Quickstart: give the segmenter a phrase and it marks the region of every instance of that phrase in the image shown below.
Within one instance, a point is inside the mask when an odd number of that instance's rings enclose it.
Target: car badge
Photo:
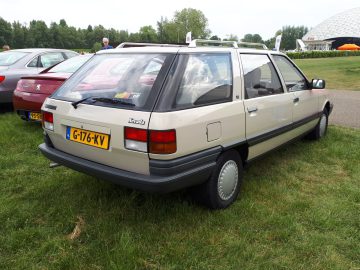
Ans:
[[[40,91],[41,85],[39,84],[36,85],[36,90],[39,91]]]
[[[129,123],[143,125],[145,125],[145,121],[143,119],[135,120],[137,119],[130,118],[128,122]]]

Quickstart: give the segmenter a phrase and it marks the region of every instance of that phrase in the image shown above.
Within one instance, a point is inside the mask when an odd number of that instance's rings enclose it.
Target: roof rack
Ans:
[[[236,41],[227,41],[213,40],[195,39],[191,41],[188,47],[191,48],[196,48],[198,44],[211,44],[219,46],[229,45],[233,47],[234,48],[238,48],[237,43]]]
[[[211,40],[195,39],[193,40],[192,40],[188,47],[191,48],[196,48],[198,44],[210,44],[218,46],[222,46],[227,45],[234,47],[232,48],[247,47],[260,47],[263,49],[268,50],[267,46],[265,44],[259,43],[240,42],[234,41],[229,41]]]
[[[182,47],[185,45],[171,44],[167,44],[149,43],[144,43],[128,42],[124,42],[120,44],[115,48],[120,48],[137,47],[145,47],[149,46],[165,47]]]
[[[260,47],[265,50],[268,50],[268,48],[265,44],[261,43],[257,43],[245,42],[238,42],[238,45],[245,45],[242,47],[248,47],[246,46],[253,47]]]

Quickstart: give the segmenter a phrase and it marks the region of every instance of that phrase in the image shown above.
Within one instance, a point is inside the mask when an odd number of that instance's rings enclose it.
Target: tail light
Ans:
[[[125,127],[125,148],[137,151],[146,152],[147,152],[147,143],[148,133],[146,129],[142,129],[127,127]]]
[[[136,151],[147,152],[149,148],[149,153],[158,154],[168,154],[175,153],[177,148],[176,143],[176,131],[174,130],[161,131],[157,130],[151,130],[149,131],[145,129],[141,129],[129,127],[125,127],[124,132],[125,138],[125,148]]]
[[[5,76],[0,76],[0,83],[4,81],[5,80]]]
[[[18,91],[23,91],[24,90],[23,81],[21,78],[18,82],[15,90]]]
[[[53,119],[53,114],[49,112],[43,111],[42,112],[42,119],[43,127],[47,129],[52,131],[54,130]]]
[[[175,153],[176,151],[176,131],[174,130],[160,131],[155,130],[151,130],[150,133],[149,147],[149,151],[150,153],[159,154],[168,154]]]

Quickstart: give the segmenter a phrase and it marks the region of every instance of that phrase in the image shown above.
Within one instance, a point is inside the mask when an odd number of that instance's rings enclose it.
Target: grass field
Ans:
[[[310,80],[314,78],[320,78],[326,80],[326,86],[328,89],[355,90],[360,90],[360,56],[354,56],[352,57],[339,57],[329,58],[307,59],[300,59],[294,60],[297,65],[301,68],[308,78]]]
[[[24,122],[12,113],[0,113],[0,269],[315,269],[360,269],[360,183],[360,130],[330,127],[326,138],[318,142],[300,141],[280,150],[253,164],[247,171],[241,197],[233,206],[223,211],[209,211],[191,202],[186,192],[181,192],[165,195],[144,194],[117,186],[62,167],[48,169],[49,162],[39,152],[36,146],[42,142],[42,131],[39,125]]]

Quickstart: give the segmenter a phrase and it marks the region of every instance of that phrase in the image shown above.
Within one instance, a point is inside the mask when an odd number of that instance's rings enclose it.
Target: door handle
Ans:
[[[249,113],[255,112],[259,109],[256,107],[247,107],[248,114]]]
[[[293,103],[298,103],[300,99],[298,98],[300,97],[297,97],[293,99]]]

